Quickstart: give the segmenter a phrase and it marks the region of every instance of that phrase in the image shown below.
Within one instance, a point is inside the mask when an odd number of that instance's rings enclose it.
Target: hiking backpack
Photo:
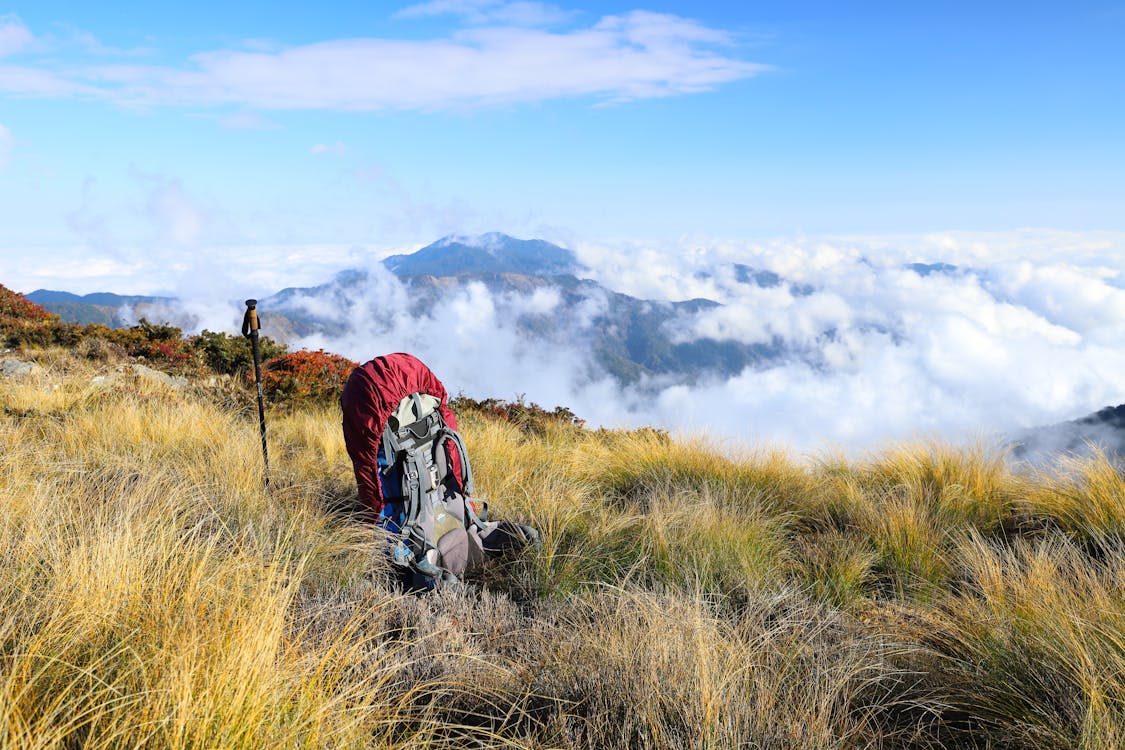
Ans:
[[[446,424],[439,409],[440,399],[427,394],[413,393],[402,400],[387,421],[380,446],[379,469],[385,503],[384,518],[391,522],[385,526],[399,535],[392,553],[392,561],[399,566],[413,569],[434,580],[457,578],[484,559],[481,535],[491,530],[474,508],[472,470],[464,443],[459,433]]]

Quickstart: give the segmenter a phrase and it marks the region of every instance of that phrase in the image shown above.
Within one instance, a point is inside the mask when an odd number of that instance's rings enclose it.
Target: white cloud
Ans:
[[[1036,265],[1026,261],[999,266],[993,274],[991,286],[998,294],[1060,326],[1095,333],[1107,343],[1120,339],[1120,321],[1125,318],[1125,289],[1111,285],[1098,269],[1089,269],[1066,263],[1054,263],[1047,265]]]
[[[147,238],[139,242],[118,240],[109,230],[107,214],[97,200],[91,198],[79,211],[85,230],[71,226],[80,235],[81,245],[24,248],[7,247],[0,254],[0,283],[23,292],[46,286],[81,294],[109,291],[125,294],[167,294],[200,301],[201,306],[217,304],[227,297],[236,301],[249,297],[264,297],[286,287],[321,285],[340,269],[365,265],[372,259],[414,250],[418,247],[360,246],[345,244],[263,245],[256,246],[215,244],[186,249],[157,245]]]
[[[164,242],[168,242],[180,249],[197,245],[204,227],[204,218],[200,211],[188,197],[179,181],[156,178],[145,178],[151,183],[146,210],[147,215],[157,231],[157,236]]]
[[[707,298],[723,302],[724,294],[714,279],[704,275],[720,258],[712,251],[705,251],[689,243],[666,242],[656,243],[621,242],[613,244],[578,242],[572,248],[579,260],[591,269],[593,278],[609,288],[640,298],[668,300],[683,300],[695,298]]]
[[[83,183],[81,205],[66,215],[66,223],[70,230],[79,236],[83,243],[85,251],[94,251],[100,255],[114,255],[117,243],[108,218],[105,206],[101,204],[97,181],[88,177]]]
[[[98,96],[103,93],[96,87],[84,82],[70,70],[62,67],[56,63],[54,68],[46,64],[27,64],[19,65],[0,62],[0,92],[22,96],[51,97],[80,96]],[[54,45],[50,39],[37,38],[16,15],[0,15],[0,59],[21,53],[45,51]]]
[[[153,48],[145,47],[135,47],[129,48],[117,47],[105,44],[98,37],[91,33],[80,29],[67,27],[67,36],[57,44],[68,44],[78,45],[88,53],[102,57],[133,58],[150,56],[156,52]]]
[[[547,315],[555,311],[562,302],[561,295],[557,289],[550,287],[535,289],[531,294],[520,297],[514,301],[518,313],[532,315]]]
[[[311,154],[319,156],[335,156],[337,157],[346,155],[348,151],[347,146],[340,141],[330,144],[323,144],[319,143],[314,145],[310,150]]]
[[[709,290],[727,304],[686,317],[675,330],[683,340],[703,336],[759,343],[781,340],[789,355],[729,377],[712,376],[692,385],[653,381],[625,390],[603,377],[590,378],[590,353],[552,338],[532,340],[512,323],[521,314],[553,310],[555,297],[542,291],[493,295],[479,283],[453,292],[423,319],[383,311],[378,299],[406,299],[400,284],[383,274],[380,289],[355,294],[354,329],[340,338],[310,337],[303,344],[337,350],[361,361],[386,350],[407,348],[425,359],[452,389],[478,396],[513,397],[520,393],[544,405],[564,404],[595,424],[651,424],[687,432],[704,431],[715,439],[786,445],[806,452],[836,445],[854,451],[873,449],[888,441],[933,436],[956,440],[1012,434],[1024,428],[1071,419],[1125,400],[1125,352],[1106,332],[1125,329],[1125,313],[1116,296],[1125,292],[1105,283],[1106,268],[1125,248],[1125,236],[1066,237],[1060,247],[1101,247],[1059,272],[1044,251],[1044,262],[1023,270],[1008,263],[1009,248],[1023,236],[1029,247],[1049,247],[1043,235],[993,235],[971,243],[974,265],[953,273],[922,275],[903,268],[908,262],[945,260],[927,238],[863,241],[807,240],[764,243],[692,242],[660,250],[635,244],[586,247],[581,256],[610,287],[624,269],[627,284],[676,299]],[[740,281],[728,268],[734,263],[790,274],[780,285],[764,288]],[[592,295],[571,321],[588,328],[609,308],[603,295]],[[960,240],[944,249],[953,253],[967,245]],[[795,290],[793,276],[809,287]]]
[[[38,279],[38,282],[23,281],[22,287],[46,283],[57,289],[60,281],[68,285],[66,291],[71,291],[71,284],[88,280],[94,280],[101,282],[106,279],[121,279],[142,271],[144,267],[135,263],[126,263],[105,257],[95,257],[75,260],[71,257],[61,259],[62,263],[27,269],[25,276],[29,279]],[[76,288],[84,293],[108,290],[102,287],[87,290],[83,285]]]
[[[34,40],[33,35],[18,17],[9,14],[0,16],[0,57],[5,57],[16,53],[30,46]]]
[[[0,64],[0,92],[23,96],[49,97],[88,96],[94,97],[105,96],[107,92],[97,87],[68,78],[66,74],[45,69],[32,67]]]
[[[767,344],[778,338],[804,347],[814,345],[828,330],[854,324],[855,313],[847,302],[835,293],[822,291],[808,295],[794,296],[787,286],[770,288],[756,288],[748,290],[743,298],[730,302],[723,306],[703,311],[692,316],[684,327],[678,328],[674,338],[679,341],[689,341],[701,338],[735,341],[746,344]]]
[[[0,169],[4,169],[8,164],[13,142],[11,131],[4,125],[0,123]]]
[[[55,67],[47,61],[39,67],[0,67],[0,91],[47,96],[84,95],[104,97],[130,106],[238,106],[261,110],[315,109],[352,110],[465,108],[576,97],[615,101],[701,92],[769,70],[769,66],[745,61],[716,51],[732,41],[726,33],[677,16],[635,11],[624,15],[604,17],[592,26],[557,32],[509,25],[468,28],[449,37],[427,40],[361,39],[333,40],[276,50],[227,49],[198,53],[182,66],[120,64]]]

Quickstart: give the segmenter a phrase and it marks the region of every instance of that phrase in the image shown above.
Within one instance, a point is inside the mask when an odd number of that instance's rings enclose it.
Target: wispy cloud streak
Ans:
[[[9,56],[31,45],[34,38],[30,31],[19,18],[10,14],[0,16],[0,57]]]
[[[0,170],[4,169],[8,164],[12,147],[13,139],[10,130],[2,124],[0,124]]]
[[[66,64],[47,59],[0,67],[0,93],[50,97],[81,95],[94,96],[136,107],[185,106],[221,107],[235,106],[258,110],[446,110],[571,98],[620,101],[702,92],[767,71],[768,65],[746,61],[727,53],[733,42],[727,33],[675,15],[637,11],[602,18],[592,25],[558,32],[509,22],[466,28],[447,37],[424,40],[369,38],[331,40],[274,50],[226,49],[199,52],[180,64]],[[20,35],[27,27],[15,22],[0,27],[0,52],[17,52],[26,46]],[[486,6],[495,12],[514,6]]]

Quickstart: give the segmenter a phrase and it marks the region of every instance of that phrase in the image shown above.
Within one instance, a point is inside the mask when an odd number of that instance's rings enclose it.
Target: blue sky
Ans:
[[[575,241],[706,236],[744,240],[786,236],[1010,230],[1030,226],[1073,231],[1125,229],[1125,3],[662,2],[557,4],[495,0],[436,0],[420,3],[85,3],[38,0],[0,8],[0,273],[14,273],[36,259],[102,258],[128,266],[142,256],[189,254],[246,246],[423,244],[445,233],[497,231]]]

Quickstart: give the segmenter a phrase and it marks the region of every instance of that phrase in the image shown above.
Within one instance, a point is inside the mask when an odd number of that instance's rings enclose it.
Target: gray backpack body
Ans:
[[[473,480],[468,454],[461,436],[447,425],[441,415],[439,399],[426,394],[414,393],[404,399],[387,421],[382,440],[382,449],[386,462],[381,474],[386,500],[402,502],[403,510],[392,558],[394,564],[412,569],[436,580],[459,578],[485,558],[481,535],[487,536],[494,525],[486,523],[477,512],[472,500]],[[456,473],[452,453],[457,455],[460,471]]]

